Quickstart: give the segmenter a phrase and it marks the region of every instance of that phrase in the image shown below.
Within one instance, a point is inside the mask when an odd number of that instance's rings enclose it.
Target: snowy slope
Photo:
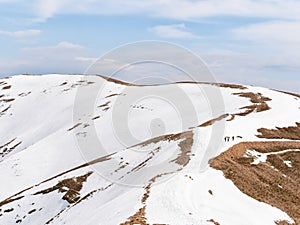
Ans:
[[[300,147],[296,122],[300,122],[300,100],[299,96],[258,87],[217,84],[181,83],[152,86],[136,86],[98,76],[64,75],[53,75],[35,76],[22,75],[0,80],[0,224],[105,224],[219,224],[223,225],[300,224],[300,203],[296,197],[290,207],[282,203],[296,194],[288,190],[299,190]],[[266,193],[277,193],[273,186],[280,188],[278,192],[282,199],[270,198],[256,194],[254,182],[259,188],[266,187]],[[212,108],[212,103],[206,94],[221,92],[224,106]],[[237,169],[246,174],[238,179],[229,172]],[[246,173],[255,169],[252,182]],[[97,91],[95,97],[89,94],[91,90]],[[260,174],[268,174],[268,179],[261,178]],[[267,134],[259,136],[262,127]],[[280,151],[273,146],[282,144]],[[252,143],[264,145],[261,149]],[[282,128],[285,132],[278,132],[278,128]],[[241,145],[253,146],[245,149]],[[218,128],[221,132],[213,133]]]

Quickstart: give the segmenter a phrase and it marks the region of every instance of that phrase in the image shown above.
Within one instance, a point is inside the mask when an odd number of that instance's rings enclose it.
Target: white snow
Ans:
[[[144,187],[150,179],[159,174],[177,170],[182,166],[170,163],[180,154],[179,141],[163,140],[143,146],[137,145],[142,142],[161,135],[178,133],[189,130],[193,130],[193,143],[190,163],[178,173],[159,178],[151,187],[150,195],[146,202],[146,218],[149,223],[184,224],[212,224],[206,220],[213,219],[223,225],[273,225],[276,220],[292,221],[284,212],[267,204],[257,201],[244,194],[229,180],[225,179],[221,172],[208,167],[207,160],[225,151],[233,145],[243,141],[269,141],[257,137],[257,129],[293,126],[300,121],[299,107],[300,101],[295,97],[268,89],[248,86],[245,90],[218,87],[207,84],[198,85],[194,84],[175,84],[156,86],[126,86],[109,82],[98,76],[65,75],[54,74],[42,76],[16,76],[2,80],[12,87],[4,90],[0,84],[0,97],[3,93],[5,99],[14,98],[13,102],[4,102],[0,100],[0,112],[9,106],[8,110],[0,115],[0,147],[14,139],[9,147],[21,142],[14,150],[0,157],[0,202],[20,192],[23,198],[1,207],[0,224],[15,224],[18,219],[22,220],[22,224],[43,224],[53,217],[52,224],[65,224],[69,225],[84,224],[120,224],[136,213],[143,206],[141,200],[145,192]],[[233,121],[226,121],[224,129],[219,135],[212,133],[213,127],[196,127],[204,122],[213,119],[212,115],[233,114],[244,111],[240,108],[253,104],[249,100],[232,93],[249,92],[261,93],[272,100],[267,103],[272,110],[250,114],[245,117],[236,115]],[[80,193],[81,197],[93,192],[90,197],[77,204],[70,204],[62,199],[63,193],[56,191],[43,195],[33,195],[38,191],[52,187],[57,184],[60,180],[86,174],[93,171],[84,184]],[[105,153],[99,151],[96,158],[113,153],[110,160],[87,167],[80,168],[43,183],[41,182],[85,163],[95,158],[94,154],[88,155],[79,148],[78,140],[92,148],[97,149],[97,143],[90,134],[91,128],[95,128],[98,140],[100,140]],[[85,110],[90,100],[88,95],[77,102],[84,110],[74,118],[74,103],[77,98],[76,94],[79,89],[85,91],[98,88],[97,84],[104,84],[95,101],[93,110],[89,113]],[[224,99],[224,107],[217,108],[212,113],[210,103],[203,90],[220,91]],[[246,154],[254,158],[253,164],[265,163],[269,155],[285,153],[292,150],[268,153],[262,153],[249,149]],[[152,155],[154,156],[147,162],[145,168],[129,172]],[[116,121],[116,112],[123,112],[127,115]],[[228,142],[223,141],[225,136],[233,137],[242,136]],[[105,110],[99,106],[108,102],[109,109]],[[216,122],[215,126],[221,127],[225,120]],[[283,161],[288,167],[292,167],[291,161]],[[3,213],[8,208],[13,208],[13,212]],[[31,209],[37,209],[33,214],[27,214]],[[207,151],[212,151],[212,155],[206,155]],[[67,131],[79,123],[78,127]],[[213,195],[209,194],[208,190],[212,191]]]

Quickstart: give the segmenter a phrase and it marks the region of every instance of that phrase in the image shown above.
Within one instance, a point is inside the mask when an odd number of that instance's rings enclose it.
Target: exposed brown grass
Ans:
[[[280,209],[288,214],[292,218],[295,220],[296,224],[300,224],[300,157],[300,152],[295,151],[291,151],[284,153],[279,153],[279,151],[290,149],[300,150],[300,142],[245,142],[235,145],[225,152],[215,158],[211,162],[211,167],[223,171],[225,177],[231,180],[242,192],[259,201],[264,202]],[[256,165],[251,164],[255,158],[246,154],[246,150],[254,150],[263,153],[278,152],[278,154],[268,155],[266,163],[260,163]],[[291,161],[292,167],[288,167],[284,162],[286,160]]]
[[[137,86],[137,85],[125,82],[125,81],[118,80],[111,77],[101,76],[103,75],[96,75],[98,76],[108,81],[108,82],[112,82],[118,84],[129,86]]]
[[[294,223],[289,223],[288,221],[282,220],[280,221],[275,221],[276,225],[297,225]]]
[[[235,93],[232,95],[237,95],[241,97],[248,98],[249,98],[252,103],[262,103],[268,101],[269,101],[273,100],[267,97],[265,97],[260,93],[244,92],[239,92],[241,93]]]
[[[165,175],[171,174],[174,172],[168,172],[170,173],[165,173],[159,174],[149,180],[149,182],[145,188],[145,192],[141,200],[141,202],[144,206],[143,207],[139,209],[139,211],[132,216],[130,216],[126,222],[119,224],[122,225],[148,225],[147,220],[145,214],[146,206],[146,202],[150,195],[151,187],[156,180],[161,177]],[[161,225],[165,225],[156,223],[154,224]]]
[[[279,92],[290,95],[295,97],[300,98],[300,94],[298,94],[290,92],[283,91],[275,90],[275,91]]]
[[[227,121],[229,122],[234,120],[236,115],[234,114],[229,115],[232,117],[226,120]]]
[[[101,118],[100,117],[100,116],[96,116],[91,119],[94,120]]]
[[[68,131],[70,131],[76,128],[81,125],[82,125],[82,123],[78,123],[76,124],[72,127],[67,130]]]
[[[83,185],[83,184],[92,173],[93,172],[88,172],[87,174],[77,177],[69,178],[59,181],[55,186],[42,190],[38,192],[34,193],[34,195],[45,194],[58,190],[58,191],[63,193],[66,192],[62,199],[66,200],[69,203],[74,203],[80,199],[80,190],[82,189]]]
[[[199,127],[205,127],[213,125],[215,122],[219,121],[228,117],[230,115],[228,114],[224,114],[218,117],[205,122],[198,126]]]
[[[207,220],[207,222],[210,222],[214,224],[215,225],[219,225],[221,224],[217,222],[213,219],[209,219],[211,220]]]
[[[193,132],[191,131],[181,133],[165,135],[148,140],[138,145],[145,146],[152,143],[156,143],[163,140],[173,141],[178,140],[182,141],[178,144],[181,150],[181,152],[176,159],[172,161],[184,167],[189,162],[191,149],[193,142]],[[144,206],[140,208],[138,212],[128,218],[126,222],[119,224],[122,225],[134,225],[138,224],[140,225],[144,225],[148,224],[145,214],[146,206],[147,199],[149,198],[152,186],[155,181],[162,176],[174,173],[175,172],[171,172],[159,174],[149,180],[149,183],[145,187],[145,192],[142,197],[141,202]],[[132,171],[138,170],[144,166],[152,157],[151,156],[131,170]],[[160,150],[159,146],[156,151]],[[180,168],[176,171],[181,170]]]
[[[18,146],[23,142],[21,141],[20,141],[12,146],[10,148],[9,145],[10,145],[17,139],[15,138],[13,139],[1,146],[0,147],[0,155],[2,158],[11,152]]]
[[[191,130],[185,132],[174,134],[169,134],[156,137],[143,142],[133,146],[131,148],[139,146],[146,146],[150,144],[156,143],[160,141],[175,141],[180,140],[182,141],[178,144],[180,148],[180,153],[177,158],[171,161],[171,162],[175,162],[180,165],[183,166],[187,165],[187,164],[190,160],[191,146],[192,148],[193,142],[193,133]]]
[[[1,98],[0,103],[1,101],[6,103],[11,102],[15,100],[14,98],[9,98],[11,99],[2,99]]]
[[[145,213],[145,205],[143,208],[139,209],[139,211],[135,214],[134,215],[129,217],[128,219],[129,220],[125,222],[120,224],[121,225],[148,225],[150,224],[146,222]]]
[[[11,88],[11,85],[6,85],[8,86],[5,86],[1,89],[6,90]]]
[[[237,89],[244,90],[248,88],[241,85],[233,84],[216,83],[209,83],[216,86],[226,88]]]
[[[121,94],[112,94],[107,96],[104,98],[108,98],[120,95]]]
[[[203,82],[187,81],[181,81],[179,82],[175,82],[175,84],[185,84],[183,83],[188,84],[205,84],[219,87],[226,88],[236,89],[243,90],[247,89],[248,88],[241,85],[233,84],[217,83],[207,82]]]
[[[107,101],[107,102],[98,106],[99,108],[103,108],[107,107],[110,102],[111,101]]]
[[[27,93],[23,92],[19,94],[17,95],[21,97],[29,96],[27,95],[31,94],[30,90],[29,92],[25,92]]]
[[[206,82],[187,81],[186,81],[178,81],[180,82],[175,82],[170,84],[206,84],[216,86],[218,87],[235,89],[244,90],[248,88],[241,85],[233,84],[218,83]],[[118,80],[114,78],[108,77],[101,75],[96,75],[110,82],[115,82],[113,83],[129,86],[156,86],[165,85],[163,84],[155,84],[149,85],[145,84],[137,84],[129,83],[124,81]]]
[[[67,82],[64,82],[59,85],[59,86],[63,86],[67,84]]]
[[[258,129],[258,132],[262,134],[256,135],[256,136],[260,138],[275,139],[285,139],[296,140],[300,140],[300,123],[296,123],[296,126],[284,127],[282,128],[276,127],[276,129],[270,129],[262,128]]]
[[[238,93],[233,93],[233,95],[237,95],[241,97],[247,98],[251,99],[250,100],[253,104],[251,105],[240,108],[240,109],[244,109],[244,111],[239,113],[234,114],[232,115],[239,116],[245,116],[250,114],[254,112],[262,112],[271,109],[267,103],[266,102],[272,100],[269,98],[264,96],[260,93],[245,92],[242,92]]]
[[[174,162],[184,167],[185,166],[189,163],[190,159],[191,149],[194,141],[193,138],[193,132],[191,131],[187,131],[189,132],[185,132],[180,135],[180,139],[182,139],[180,143],[177,145],[180,147],[180,151],[181,151],[177,158],[171,161],[172,162]]]
[[[5,205],[18,200],[23,198],[25,196],[18,196],[20,197],[10,198],[5,200],[1,202],[0,203],[0,207],[4,206]]]

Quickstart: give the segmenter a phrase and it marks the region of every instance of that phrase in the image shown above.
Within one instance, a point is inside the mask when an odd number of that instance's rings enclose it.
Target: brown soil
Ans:
[[[10,203],[18,200],[23,198],[25,196],[21,196],[14,198],[10,198],[5,200],[1,202],[0,203],[0,207],[2,207],[2,206]]]
[[[190,160],[191,146],[192,148],[193,142],[193,132],[191,131],[187,131],[185,132],[174,134],[170,134],[164,135],[150,139],[148,140],[133,146],[131,148],[139,146],[146,146],[150,144],[156,143],[160,141],[165,141],[163,140],[172,141],[180,140],[182,141],[178,144],[180,148],[181,153],[179,154],[177,158],[170,162],[175,162],[180,165],[183,166],[187,165],[187,164]]]
[[[107,101],[107,102],[103,104],[98,106],[99,108],[103,108],[107,107],[110,102],[111,101]]]
[[[0,147],[0,156],[3,158],[4,157],[11,152],[18,146],[23,142],[21,141],[15,144],[11,147],[8,146],[13,143],[16,139],[17,138],[15,138],[11,140],[5,144],[1,146]]]
[[[112,94],[107,96],[104,98],[108,98],[120,95],[121,94]]]
[[[181,151],[177,158],[171,161],[172,162],[174,162],[184,167],[185,166],[189,163],[191,154],[191,149],[193,145],[194,140],[193,139],[193,132],[191,131],[187,131],[189,132],[185,132],[180,135],[181,142],[177,145],[180,147],[180,151]]]
[[[80,190],[82,189],[83,185],[83,184],[92,173],[93,172],[88,172],[88,173],[82,176],[65,179],[60,181],[54,186],[35,193],[33,194],[36,195],[43,194],[47,194],[49,193],[57,190],[62,193],[66,192],[62,199],[66,200],[69,204],[74,203],[80,199]]]
[[[63,86],[67,84],[67,82],[64,82],[59,85],[59,86]]]
[[[293,93],[284,91],[274,90],[278,92],[279,92],[290,95],[295,97],[300,98],[300,94]]]
[[[113,78],[100,75],[96,75],[98,76],[108,81],[108,82],[112,82],[118,84],[129,86],[137,86],[137,85],[129,83],[119,80]]]
[[[78,123],[76,124],[72,127],[67,130],[68,131],[70,131],[76,128],[81,125],[82,125],[82,123]]]
[[[23,92],[19,94],[18,95],[18,96],[23,97],[27,96],[32,93],[30,92],[26,92],[28,93]]]
[[[281,221],[275,221],[276,225],[295,225],[297,224],[293,223],[292,224],[287,221],[283,220]]]
[[[269,101],[273,100],[269,98],[264,96],[260,93],[245,92],[241,92],[239,93],[233,93],[233,95],[237,95],[241,97],[247,98],[251,99],[250,100],[253,104],[251,105],[240,108],[240,109],[244,109],[244,111],[239,113],[234,114],[232,115],[239,116],[245,116],[250,114],[254,112],[262,112],[271,109],[266,102]]]
[[[4,200],[0,202],[0,206],[2,206],[14,201],[18,200],[24,197],[25,196],[20,196],[20,195],[29,190],[40,185],[57,178],[62,176],[73,171],[98,163],[108,160],[109,160],[114,153],[112,154],[98,158],[89,162],[68,170],[52,177],[41,182],[40,183],[27,188],[15,194]]]
[[[239,92],[241,93],[235,93],[232,95],[237,95],[241,97],[248,98],[249,98],[252,103],[262,103],[268,101],[269,101],[273,100],[267,97],[265,97],[260,93],[244,92]]]
[[[146,222],[145,213],[145,205],[143,208],[139,209],[139,211],[135,214],[134,215],[129,217],[128,219],[129,220],[125,222],[120,224],[121,225],[150,225]]]
[[[225,152],[215,158],[211,162],[211,167],[223,171],[225,177],[233,182],[242,192],[255,199],[278,208],[285,212],[292,218],[295,220],[296,224],[300,224],[300,152],[295,151],[291,151],[284,153],[280,153],[279,151],[290,149],[300,150],[300,142],[244,142],[233,146]],[[262,153],[279,152],[277,154],[268,155],[266,163],[260,163],[256,165],[251,164],[255,158],[246,153],[247,150],[254,150]],[[284,162],[286,160],[291,161],[292,167],[288,167]]]
[[[233,84],[216,83],[211,83],[209,84],[214,85],[216,86],[226,88],[237,89],[244,90],[248,88],[241,85]]]
[[[186,166],[190,159],[190,156],[191,148],[193,144],[193,133],[192,131],[188,131],[182,133],[165,135],[148,140],[147,141],[140,144],[138,145],[145,146],[152,143],[156,143],[163,140],[173,141],[177,140],[181,140],[182,141],[178,144],[181,150],[181,152],[178,156],[177,158],[172,161],[182,166]],[[141,200],[141,202],[144,206],[140,208],[138,212],[131,216],[130,216],[126,222],[119,224],[122,225],[148,225],[147,220],[145,214],[146,206],[146,202],[150,195],[151,187],[156,180],[161,177],[165,175],[171,174],[174,172],[170,172],[168,173],[164,173],[157,175],[151,179],[150,178],[149,182],[145,188],[145,192]],[[144,161],[136,167],[131,170],[134,171],[132,170],[137,170],[145,165],[151,158],[150,156],[149,158]],[[156,151],[160,151],[160,148],[157,148]],[[182,169],[178,169],[177,171],[181,170]]]
[[[133,168],[132,167],[131,172],[137,171],[143,168],[147,163],[149,161],[154,157],[154,154],[151,155],[146,159]],[[158,152],[160,149],[160,147],[159,147],[154,150],[156,152]]]
[[[276,129],[270,129],[262,128],[258,129],[258,132],[262,134],[256,135],[256,136],[260,138],[275,139],[285,139],[296,140],[300,140],[300,123],[296,123],[296,126],[284,127],[282,128],[276,127]]]
[[[222,120],[228,117],[230,115],[228,114],[224,114],[216,118],[210,120],[198,126],[199,127],[205,127],[213,125],[215,122]]]
[[[11,212],[15,209],[11,208],[3,211],[5,213]]]
[[[11,88],[11,85],[6,85],[8,86],[5,86],[1,89],[6,90]]]
[[[266,102],[267,101],[271,101],[271,99],[262,95],[261,93],[244,92],[240,92],[238,93],[233,93],[233,95],[237,95],[241,97],[249,98],[250,100],[253,104],[251,105],[240,108],[240,109],[244,111],[238,113],[232,114],[224,114],[216,118],[209,120],[202,124],[197,127],[205,127],[213,125],[216,122],[225,119],[229,116],[231,116],[231,117],[225,121],[229,122],[234,120],[236,116],[246,116],[254,112],[262,112],[271,109]]]
[[[244,90],[248,88],[241,85],[233,84],[218,83],[206,82],[184,81],[181,81],[179,82],[175,82],[171,84],[186,84],[206,84],[216,86],[224,88],[228,88]],[[115,82],[113,83],[129,86],[160,86],[165,84],[142,85],[140,84],[134,84],[119,80],[113,78],[100,75],[96,75],[110,82]]]
[[[96,116],[91,119],[94,120],[101,118],[100,117],[100,116]]]
[[[244,90],[248,88],[241,85],[233,84],[218,83],[206,82],[201,82],[185,81],[181,81],[179,82],[175,82],[175,84],[185,84],[183,83],[188,84],[205,84],[219,87],[226,88],[237,89]]]
[[[160,141],[166,140],[169,141],[174,141],[178,140],[183,139],[189,135],[188,133],[193,132],[191,131],[187,131],[185,132],[174,134],[168,134],[160,136],[153,138],[150,139],[133,146],[129,147],[131,148],[139,146],[143,146],[142,147],[146,146],[150,144],[157,143]]]
[[[234,120],[236,115],[234,114],[229,115],[232,117],[226,120],[227,121],[229,122]]]
[[[27,213],[30,214],[31,214],[35,212],[37,210],[35,209],[31,210]]]
[[[174,172],[168,172],[170,173],[165,173],[159,174],[154,177],[151,179],[150,179],[148,184],[145,188],[145,192],[143,196],[141,201],[144,206],[141,208],[140,208],[138,212],[132,216],[130,216],[126,222],[119,224],[122,225],[149,225],[145,216],[146,204],[146,202],[150,195],[150,191],[151,187],[156,180],[161,177],[165,175],[171,174]],[[159,225],[156,222],[155,224]],[[164,225],[165,224],[160,224],[160,225]]]
[[[1,101],[5,102],[6,103],[14,101],[16,99],[10,98],[12,99],[4,99],[0,100]]]
[[[209,222],[210,222],[214,224],[215,225],[219,225],[221,224],[217,222],[212,219],[206,221]]]

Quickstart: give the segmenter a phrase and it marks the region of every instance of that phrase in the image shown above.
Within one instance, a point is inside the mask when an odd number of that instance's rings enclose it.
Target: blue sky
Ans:
[[[161,40],[179,44],[197,53],[208,65],[220,82],[230,82],[264,86],[279,89],[300,92],[300,1],[294,0],[199,0],[155,0],[146,2],[134,0],[123,1],[119,0],[106,1],[98,0],[88,0],[84,1],[74,0],[0,0],[0,77],[25,73],[39,74],[50,73],[83,73],[90,64],[100,56],[111,49],[129,42],[145,40]]]

